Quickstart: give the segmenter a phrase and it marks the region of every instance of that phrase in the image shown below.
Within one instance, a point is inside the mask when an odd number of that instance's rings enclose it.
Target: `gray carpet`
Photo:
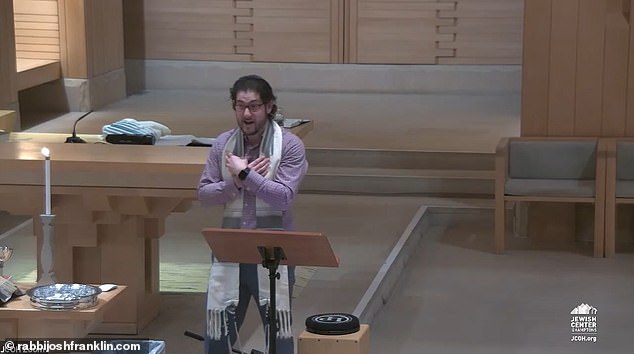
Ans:
[[[590,257],[591,246],[576,242],[569,243],[566,248],[554,249],[546,244],[539,247],[520,240],[502,256],[480,251],[476,245],[490,239],[492,232],[493,212],[476,216],[463,215],[451,218],[450,222],[437,223],[425,234],[392,296],[372,326],[372,349],[374,353],[422,353],[445,354],[470,353],[482,354],[577,353],[631,353],[631,321],[634,311],[631,301],[634,296],[634,256],[623,252],[610,260]],[[571,311],[582,303],[589,304],[598,309],[596,342],[574,342],[571,333]]]
[[[528,240],[511,238],[506,255],[495,255],[489,252],[492,237],[493,211],[485,211],[468,213],[447,213],[436,218],[421,240],[417,251],[410,260],[394,292],[371,326],[372,353],[430,353],[437,354],[480,353],[630,353],[630,320],[634,315],[630,301],[634,296],[634,257],[632,253],[621,252],[611,259],[598,259],[587,256],[590,245],[575,241],[566,247],[532,244]],[[300,195],[297,205],[299,223],[309,230],[319,226],[326,231],[343,263],[340,269],[315,269],[301,295],[294,300],[295,334],[302,333],[304,319],[311,314],[334,311],[351,312],[398,235],[423,200],[412,198],[353,197],[317,195]],[[166,235],[161,239],[165,262],[161,269],[172,273],[174,278],[186,278],[191,280],[180,284],[161,296],[161,314],[137,336],[166,340],[169,354],[200,353],[203,344],[183,335],[184,330],[203,333],[205,294],[194,289],[206,286],[203,261],[208,255],[201,237],[196,232],[203,216],[214,211],[194,206],[189,212],[170,217]],[[571,342],[570,311],[582,302],[598,308],[597,343]],[[34,260],[28,250],[34,250],[34,238],[27,229],[23,235],[17,233],[3,240],[17,249],[16,257],[7,264],[6,271],[17,277],[30,276],[17,269],[34,270]],[[242,332],[244,347],[263,349],[263,332],[252,307]],[[184,266],[183,257],[191,259],[189,266]]]

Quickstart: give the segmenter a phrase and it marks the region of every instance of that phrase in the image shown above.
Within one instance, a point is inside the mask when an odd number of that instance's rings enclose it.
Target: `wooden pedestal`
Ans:
[[[361,324],[358,332],[346,335],[319,335],[305,331],[301,333],[298,339],[298,354],[370,354],[369,326],[365,324]]]
[[[51,150],[52,212],[55,216],[53,223],[54,270],[57,281],[96,284],[110,283],[126,285],[130,288],[122,295],[118,306],[109,311],[94,332],[113,334],[136,334],[159,314],[159,239],[164,233],[165,218],[172,213],[187,211],[196,196],[195,189],[208,149],[147,146],[121,146],[101,144],[71,144],[24,142],[0,143],[0,209],[15,215],[32,215],[39,256],[42,242],[42,227],[39,215],[43,213],[44,189],[43,161],[40,151],[44,145]]]

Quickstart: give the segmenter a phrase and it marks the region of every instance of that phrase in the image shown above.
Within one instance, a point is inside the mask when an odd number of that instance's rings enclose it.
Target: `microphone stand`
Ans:
[[[91,113],[92,113],[92,110],[91,110],[80,117],[76,120],[73,126],[72,136],[67,138],[66,139],[65,143],[86,143],[86,141],[76,135],[76,127],[78,122]]]

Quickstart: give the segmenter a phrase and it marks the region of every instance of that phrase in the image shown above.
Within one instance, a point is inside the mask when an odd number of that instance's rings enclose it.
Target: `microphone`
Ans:
[[[184,335],[198,340],[200,341],[204,341],[205,339],[204,337],[196,333],[192,332],[188,330],[185,330],[184,333]]]
[[[72,136],[67,138],[65,142],[66,143],[86,143],[86,141],[80,137],[76,136],[76,127],[78,122],[91,113],[92,113],[92,110],[91,110],[80,117],[76,120],[73,126]]]

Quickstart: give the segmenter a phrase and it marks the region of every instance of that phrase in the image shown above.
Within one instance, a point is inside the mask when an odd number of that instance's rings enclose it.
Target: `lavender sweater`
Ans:
[[[283,129],[282,150],[282,157],[275,178],[271,180],[265,178],[257,173],[251,172],[242,183],[245,190],[243,203],[242,228],[252,229],[256,227],[255,203],[256,197],[264,201],[283,212],[283,227],[287,230],[293,230],[293,223],[291,207],[294,198],[298,191],[300,183],[308,169],[303,142],[295,135]],[[233,181],[226,181],[222,179],[223,150],[234,130],[230,130],[219,135],[212,146],[198,185],[198,198],[202,205],[224,204],[236,198],[239,192]],[[249,163],[257,158],[259,153],[259,146],[249,146],[245,141],[245,149]]]

